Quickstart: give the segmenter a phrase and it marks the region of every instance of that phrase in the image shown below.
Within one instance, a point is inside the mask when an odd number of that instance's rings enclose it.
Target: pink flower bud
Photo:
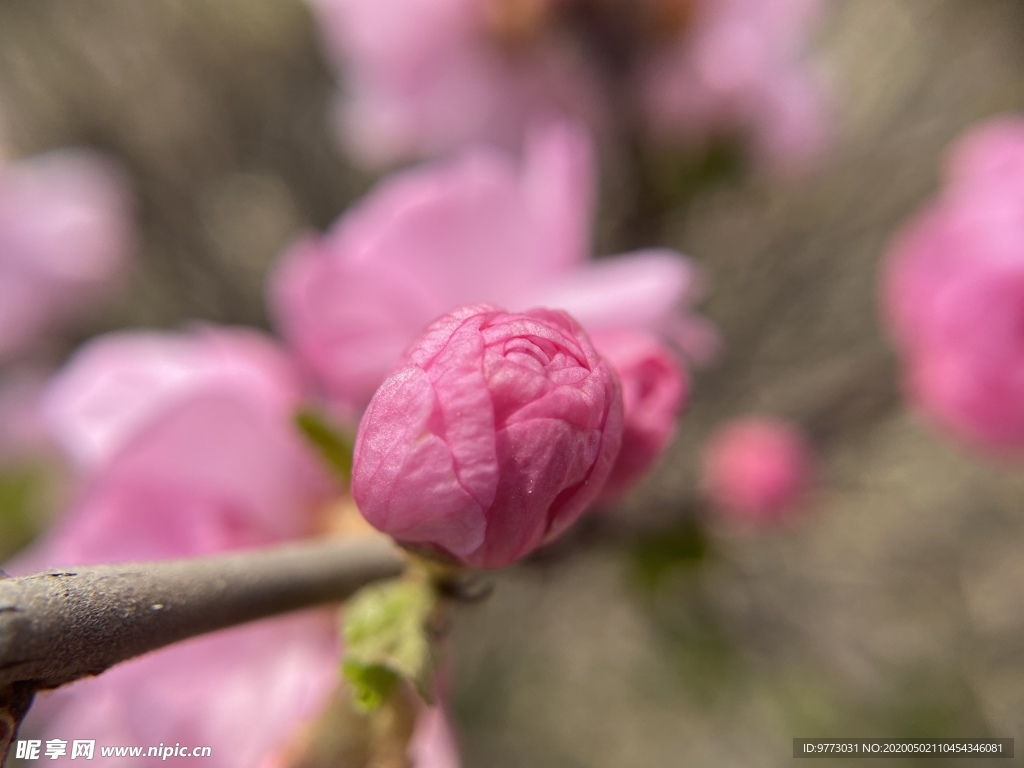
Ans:
[[[799,504],[808,489],[812,467],[810,449],[801,433],[791,425],[780,420],[764,418],[751,418],[733,421],[714,434],[705,450],[703,466],[703,487],[714,505],[733,517],[761,523],[777,522],[791,514]]]
[[[500,567],[517,560],[566,529],[602,489],[618,452],[622,436],[622,406],[619,385],[608,363],[600,357],[579,325],[564,313],[542,309],[514,315],[485,305],[464,307],[437,320],[407,351],[397,369],[378,390],[362,419],[355,448],[352,491],[360,509],[371,524],[404,543],[431,549],[475,567]]]
[[[624,425],[621,449],[601,496],[605,500],[614,500],[626,492],[658,460],[674,434],[677,422],[685,406],[689,391],[689,381],[677,357],[664,345],[651,335],[641,332],[615,331],[595,334],[593,340],[600,353],[605,357],[619,376],[622,388]]]

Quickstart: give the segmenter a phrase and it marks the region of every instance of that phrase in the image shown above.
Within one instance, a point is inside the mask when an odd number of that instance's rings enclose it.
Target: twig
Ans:
[[[193,636],[285,612],[343,600],[367,583],[401,574],[405,561],[386,538],[316,540],[269,549],[189,560],[97,566],[42,573],[18,578],[0,577],[0,765],[17,725],[36,691],[55,687],[102,672],[120,662]]]

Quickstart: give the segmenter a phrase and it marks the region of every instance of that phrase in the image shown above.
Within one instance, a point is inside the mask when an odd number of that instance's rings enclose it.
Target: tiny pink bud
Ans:
[[[650,334],[632,331],[609,331],[594,334],[594,343],[619,376],[622,389],[624,426],[621,449],[601,496],[605,501],[612,501],[626,493],[659,459],[673,437],[677,422],[689,396],[689,381],[679,360],[667,347]]]
[[[732,421],[712,436],[705,450],[702,472],[703,488],[715,506],[735,518],[764,523],[776,522],[792,514],[802,500],[808,488],[812,467],[810,448],[802,434],[793,426],[780,420],[765,418],[750,418]]]
[[[565,313],[543,309],[516,314],[483,305],[462,308],[435,321],[406,352],[398,367],[377,391],[361,421],[355,448],[352,489],[357,504],[370,524],[404,543],[430,549],[474,567],[492,568],[510,564],[565,531],[604,487],[622,439],[622,406],[619,385],[608,363],[597,353],[581,327]]]

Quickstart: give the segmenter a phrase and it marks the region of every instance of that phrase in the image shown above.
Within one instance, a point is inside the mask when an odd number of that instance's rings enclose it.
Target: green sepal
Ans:
[[[376,711],[394,693],[400,680],[399,676],[386,666],[379,664],[365,664],[357,660],[346,658],[342,664],[342,672],[346,680],[351,684],[356,705],[359,710],[365,713]]]
[[[433,585],[426,579],[399,579],[370,586],[357,593],[349,602],[344,613],[343,624],[345,654],[341,672],[354,688],[357,706],[368,712],[376,709],[392,695],[401,679],[411,682],[428,703],[432,701],[434,662],[433,644],[429,622],[438,597]]]
[[[347,483],[351,478],[354,447],[354,439],[352,435],[340,429],[333,424],[322,414],[310,408],[302,408],[295,415],[295,423],[306,438],[332,470]]]

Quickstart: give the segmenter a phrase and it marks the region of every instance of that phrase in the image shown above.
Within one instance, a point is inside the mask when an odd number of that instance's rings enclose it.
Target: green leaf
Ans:
[[[342,672],[355,689],[357,704],[365,711],[372,711],[381,705],[394,691],[398,682],[403,679],[413,683],[426,701],[431,701],[434,660],[433,645],[428,625],[437,597],[434,587],[426,580],[399,579],[371,586],[360,591],[347,605],[343,622],[345,650]]]
[[[354,446],[354,436],[341,430],[334,425],[323,415],[311,409],[303,408],[295,414],[295,423],[307,439],[331,468],[348,483],[351,477]]]

